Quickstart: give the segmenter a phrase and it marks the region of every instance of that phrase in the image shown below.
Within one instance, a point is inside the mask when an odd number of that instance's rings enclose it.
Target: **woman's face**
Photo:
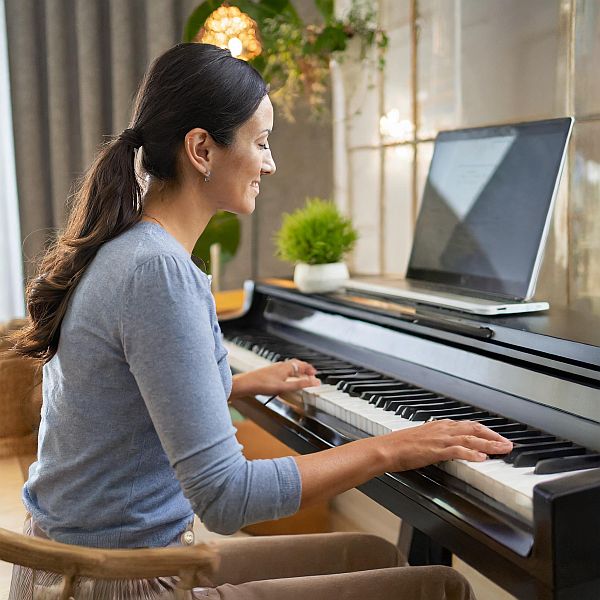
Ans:
[[[276,169],[269,146],[268,138],[273,126],[273,108],[269,97],[265,96],[251,118],[238,129],[232,145],[219,151],[218,160],[213,163],[210,181],[204,185],[212,187],[211,194],[216,200],[218,209],[225,210],[239,214],[251,214],[254,210],[256,197],[260,190],[261,176],[273,174]]]

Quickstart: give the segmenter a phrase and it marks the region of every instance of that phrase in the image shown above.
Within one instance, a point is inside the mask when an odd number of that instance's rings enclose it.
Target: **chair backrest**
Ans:
[[[42,400],[42,367],[41,362],[20,356],[11,350],[12,343],[9,339],[8,335],[23,326],[24,320],[15,319],[7,323],[0,323],[0,458],[25,454],[30,455],[35,454],[37,447],[37,430],[39,425]]]
[[[203,544],[177,547],[133,549],[103,549],[69,545],[37,537],[32,537],[16,533],[0,528],[0,560],[30,568],[62,574],[64,577],[62,589],[58,590],[58,598],[68,600],[72,595],[74,583],[78,577],[87,577],[95,579],[147,579],[170,576],[178,576],[180,580],[176,592],[178,598],[191,598],[191,590],[197,586],[210,586],[210,578],[216,567],[218,559],[216,552],[208,546]]]

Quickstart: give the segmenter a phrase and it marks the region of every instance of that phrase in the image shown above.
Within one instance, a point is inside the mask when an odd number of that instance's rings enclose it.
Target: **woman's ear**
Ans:
[[[203,177],[210,177],[211,167],[210,165],[214,143],[210,135],[207,131],[200,128],[196,128],[189,131],[186,135],[184,141],[184,148],[185,154],[193,168],[199,172]]]

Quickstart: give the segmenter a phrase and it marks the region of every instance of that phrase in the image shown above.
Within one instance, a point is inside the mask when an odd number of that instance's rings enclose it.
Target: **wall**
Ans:
[[[379,20],[391,38],[384,72],[348,60],[340,66],[334,93],[335,190],[337,203],[353,217],[361,235],[351,262],[356,274],[404,275],[408,261],[414,225],[432,152],[433,139],[439,130],[481,125],[575,115],[576,122],[562,179],[536,297],[549,299],[553,305],[566,305],[590,312],[600,310],[600,145],[597,141],[600,128],[600,85],[592,67],[600,60],[600,3],[590,0],[398,0],[378,0]],[[396,124],[388,136],[380,118],[388,116]],[[348,3],[338,0],[335,8],[342,13]]]

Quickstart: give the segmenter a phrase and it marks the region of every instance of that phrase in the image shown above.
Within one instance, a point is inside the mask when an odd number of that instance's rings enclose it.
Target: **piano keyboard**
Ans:
[[[491,457],[483,463],[456,460],[437,464],[439,468],[480,492],[492,498],[529,524],[533,523],[533,489],[536,484],[566,476],[571,472],[600,466],[600,455],[578,445],[505,417],[446,396],[324,354],[303,346],[257,331],[244,330],[243,332],[229,332],[225,344],[229,352],[230,364],[235,371],[244,372],[291,358],[307,361],[315,366],[323,385],[302,390],[297,396],[305,406],[312,406],[373,436],[381,435],[420,425],[427,421],[447,418],[477,421],[514,442],[513,452],[503,457]]]

